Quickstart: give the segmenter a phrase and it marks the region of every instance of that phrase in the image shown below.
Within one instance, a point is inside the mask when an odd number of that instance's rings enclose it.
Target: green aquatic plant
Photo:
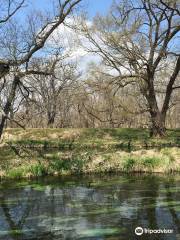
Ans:
[[[160,192],[165,193],[174,193],[178,192],[176,193],[180,192],[180,187],[172,187],[168,188],[163,188],[159,190]]]
[[[124,229],[116,228],[97,228],[93,229],[83,230],[79,231],[79,236],[82,237],[87,237],[85,238],[89,237],[88,238],[100,237],[112,235],[116,235],[124,231]]]
[[[35,183],[30,185],[34,190],[39,191],[45,191],[46,187],[45,185],[39,183]]]
[[[10,236],[14,237],[17,237],[17,239],[21,239],[20,236],[24,234],[28,233],[32,231],[31,229],[25,230],[17,229],[13,229],[9,231],[1,231],[0,229],[0,237],[4,237],[3,239],[7,239],[7,237],[6,236],[12,235]]]

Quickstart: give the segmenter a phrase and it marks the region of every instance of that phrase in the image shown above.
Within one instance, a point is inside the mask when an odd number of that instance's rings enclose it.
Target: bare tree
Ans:
[[[1,14],[0,21],[0,25],[1,25],[7,22],[17,13],[20,8],[22,8],[25,2],[25,0],[16,1],[12,0],[1,0],[0,3],[0,10]]]
[[[81,30],[91,43],[91,47],[87,50],[101,56],[105,65],[107,66],[106,74],[112,77],[114,83],[120,87],[130,85],[135,83],[138,87],[141,95],[142,95],[147,106],[151,121],[151,135],[161,137],[165,135],[165,123],[168,110],[170,106],[171,98],[174,91],[178,91],[180,87],[177,83],[179,77],[180,65],[179,32],[180,34],[180,17],[179,13],[180,5],[179,1],[144,0],[138,1],[119,1],[115,2],[107,16],[98,16],[94,19],[94,23],[91,27],[84,23]],[[163,94],[163,98],[160,102],[158,90],[160,83]],[[170,74],[161,79],[163,73],[168,66]]]
[[[36,104],[41,113],[43,113],[42,112],[46,114],[45,119],[47,119],[47,126],[49,127],[53,127],[54,125],[56,116],[58,115],[59,109],[63,103],[61,102],[60,98],[60,94],[63,92],[68,91],[76,81],[79,76],[77,73],[75,64],[68,62],[63,56],[63,60],[60,58],[62,57],[57,55],[53,60],[53,58],[46,61],[44,68],[53,70],[53,74],[48,76],[38,75],[37,75],[32,78],[27,78],[27,82],[28,84],[31,88],[34,94],[35,94],[33,100]],[[64,102],[66,97],[64,95]]]
[[[4,126],[10,112],[13,101],[16,95],[17,90],[19,86],[23,87],[23,81],[24,77],[28,75],[39,74],[52,74],[50,73],[45,73],[41,71],[37,71],[33,69],[32,65],[32,61],[34,56],[39,50],[43,48],[49,37],[65,20],[66,17],[72,12],[76,5],[82,1],[80,0],[71,0],[57,1],[56,15],[52,17],[40,16],[41,20],[39,25],[36,25],[38,18],[36,20],[29,19],[27,29],[17,23],[17,21],[9,21],[16,13],[17,11],[21,9],[25,1],[16,1],[16,5],[17,6],[13,7],[15,1],[11,0],[12,1],[7,1],[7,15],[0,14],[3,16],[1,22],[1,30],[4,34],[1,37],[0,43],[2,47],[1,52],[0,75],[4,82],[1,86],[3,87],[6,82],[6,76],[10,74],[12,78],[12,82],[8,94],[4,103],[1,107],[2,116],[0,124],[0,138],[3,132]],[[2,25],[4,22],[9,24]],[[0,10],[4,11],[4,9],[0,9]]]

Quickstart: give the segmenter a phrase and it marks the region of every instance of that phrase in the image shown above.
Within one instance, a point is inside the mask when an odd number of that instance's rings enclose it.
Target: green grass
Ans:
[[[133,169],[137,161],[138,160],[133,157],[128,157],[124,159],[123,167],[122,167],[125,171],[129,171]]]
[[[137,157],[131,156],[126,158],[125,157],[123,164],[123,169],[128,172],[134,170],[136,170],[138,167],[140,170],[141,171],[145,171],[145,169],[148,169],[148,171],[154,171],[152,170],[156,168],[154,167],[157,167],[162,164],[162,165],[165,164],[161,158],[159,157],[152,156],[141,157]]]
[[[153,169],[157,166],[160,165],[163,160],[164,159],[162,159],[158,157],[144,157],[146,158],[142,158],[142,164],[143,166],[148,168]]]
[[[180,146],[180,130],[178,129],[175,131],[168,131],[166,137],[162,139],[149,138],[148,134],[148,130],[144,129],[27,129],[26,131],[22,130],[12,129],[6,129],[4,141],[13,147],[28,149],[35,151],[39,148],[43,149],[44,151],[55,148],[64,151],[69,151],[74,150],[78,151],[93,150],[103,151],[110,150],[114,151],[119,150],[126,151],[128,152],[140,149],[161,148],[171,147],[176,146]]]
[[[24,169],[22,168],[17,168],[9,170],[8,169],[7,174],[8,178],[16,179],[20,179],[23,178],[24,174]]]
[[[155,141],[155,139],[150,139],[148,129],[135,129],[131,128],[129,129],[125,128],[107,129],[97,129],[29,129],[25,130],[19,129],[6,129],[5,133],[9,134],[11,139],[12,139],[14,135],[14,140],[27,142],[27,140],[29,144],[34,144],[35,142],[38,144],[43,144],[50,141],[57,141],[70,143],[71,142],[77,141],[81,143],[86,142],[101,142],[106,140],[106,137],[108,137],[108,141],[121,141],[121,140],[125,141],[132,140],[136,141],[140,140],[151,140]],[[174,141],[172,142],[180,141],[180,128],[175,130],[167,130],[167,136],[161,141]],[[8,140],[8,136],[6,136],[4,140]]]
[[[180,129],[167,132],[167,137],[163,139],[150,139],[148,135],[148,130],[140,129],[29,129],[25,130],[19,129],[6,129],[4,137],[4,146],[0,148],[0,176],[13,178],[30,177],[39,177],[47,175],[55,175],[79,173],[120,171],[131,172],[135,171],[156,172],[180,171],[180,150],[178,147],[180,143]]]
[[[46,167],[41,163],[38,163],[35,165],[30,166],[28,171],[32,176],[36,177],[40,177],[48,175],[48,171]]]

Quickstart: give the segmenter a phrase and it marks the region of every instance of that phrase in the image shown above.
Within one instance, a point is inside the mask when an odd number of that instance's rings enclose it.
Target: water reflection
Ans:
[[[0,239],[5,240],[12,240],[35,239],[44,240],[48,239],[52,240],[61,239],[94,239],[101,240],[105,239],[118,240],[137,239],[133,230],[138,226],[154,229],[165,228],[174,230],[174,234],[142,235],[139,239],[171,239],[180,239],[180,208],[180,176],[169,176],[163,177],[151,175],[149,176],[107,176],[92,176],[82,178],[73,177],[65,179],[48,179],[39,181],[25,182],[2,183],[0,189]]]

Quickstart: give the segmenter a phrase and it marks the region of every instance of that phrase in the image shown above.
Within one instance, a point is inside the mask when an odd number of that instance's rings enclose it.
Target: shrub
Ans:
[[[135,164],[137,163],[137,159],[131,156],[126,158],[125,159],[123,164],[123,168],[125,171],[129,171],[132,170]]]
[[[55,171],[59,171],[57,172],[64,170],[69,170],[71,166],[69,165],[71,165],[68,159],[57,159],[53,160],[50,164],[50,168]]]
[[[32,174],[33,176],[38,177],[44,176],[48,174],[47,170],[44,165],[43,165],[39,163],[38,164],[31,166],[29,170]]]
[[[141,162],[144,167],[149,168],[151,169],[156,167],[157,166],[161,163],[161,159],[158,157],[153,156],[151,157],[146,157],[142,158]]]

